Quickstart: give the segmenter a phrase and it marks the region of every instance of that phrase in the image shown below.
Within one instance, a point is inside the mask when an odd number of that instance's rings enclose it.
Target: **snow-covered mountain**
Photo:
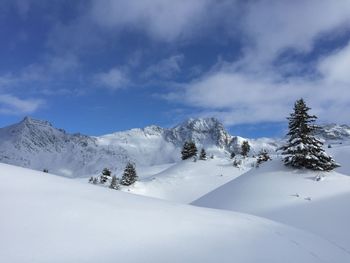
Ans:
[[[49,122],[34,119],[26,117],[19,123],[0,129],[0,161],[6,163],[39,170],[48,169],[54,173],[66,176],[74,176],[86,173],[93,173],[103,167],[103,164],[110,163],[109,164],[126,162],[127,158],[127,153],[123,148],[113,145],[110,150],[108,147],[102,147],[97,143],[99,139],[79,134],[67,134],[64,130],[54,128]]]
[[[46,169],[55,174],[74,177],[99,173],[104,167],[108,167],[114,171],[119,173],[128,160],[135,162],[138,166],[148,166],[174,162],[179,160],[182,145],[187,140],[192,140],[200,147],[205,147],[209,153],[218,154],[227,154],[227,150],[238,150],[241,142],[239,138],[230,135],[219,121],[213,118],[197,119],[190,119],[172,128],[168,129],[155,126],[151,126],[141,129],[133,129],[128,131],[118,132],[98,137],[87,136],[80,134],[70,134],[61,129],[56,129],[49,122],[26,117],[19,123],[0,129],[0,162],[41,170]]]
[[[54,128],[49,122],[26,117],[19,123],[0,129],[0,162],[26,167],[38,170],[48,169],[51,173],[72,177],[92,175],[100,172],[104,167],[108,167],[115,172],[119,173],[128,161],[132,161],[138,166],[148,166],[175,162],[179,160],[181,148],[185,141],[191,140],[195,142],[198,148],[203,147],[207,150],[208,154],[221,155],[228,155],[232,151],[238,153],[245,138],[230,135],[219,121],[214,118],[208,118],[190,119],[172,128],[163,128],[156,126],[149,126],[142,129],[133,129],[126,131],[114,133],[97,137],[78,134],[70,134],[61,129]],[[319,130],[318,135],[326,140],[341,140],[350,137],[350,127],[343,125],[325,125]],[[251,146],[251,154],[257,154],[262,148],[274,153],[280,144],[280,140],[265,138],[248,140]]]
[[[337,140],[339,141],[346,140],[350,139],[350,126],[346,125],[330,124],[326,124],[328,125],[321,125],[317,131],[316,130],[316,135],[328,141],[332,141]]]

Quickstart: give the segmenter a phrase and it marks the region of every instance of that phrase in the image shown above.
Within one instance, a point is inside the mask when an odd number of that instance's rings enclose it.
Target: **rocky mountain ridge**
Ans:
[[[238,153],[241,145],[245,138],[230,135],[219,121],[214,118],[206,118],[190,119],[172,128],[163,128],[156,126],[150,126],[140,129],[133,129],[96,137],[79,134],[71,134],[56,128],[49,121],[37,120],[26,116],[21,122],[0,129],[0,162],[41,170],[46,169],[55,174],[71,177],[85,176],[98,174],[105,167],[111,168],[113,172],[120,173],[128,161],[132,161],[138,166],[147,166],[175,162],[179,160],[181,148],[185,141],[194,141],[198,148],[204,147],[209,154],[228,156],[231,151]],[[350,137],[350,130],[348,126],[330,125],[321,129],[318,134],[326,139],[335,138],[343,139]],[[271,152],[277,149],[281,141],[275,139],[264,138],[260,139],[248,139],[252,147],[251,153],[255,154],[263,148]]]

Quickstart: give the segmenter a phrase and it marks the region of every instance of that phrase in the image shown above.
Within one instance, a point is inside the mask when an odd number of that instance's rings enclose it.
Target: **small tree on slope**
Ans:
[[[313,132],[318,128],[313,124],[317,118],[316,116],[307,114],[310,108],[306,106],[305,101],[301,99],[296,101],[293,112],[288,119],[289,121],[289,130],[288,134],[289,138],[288,143],[282,147],[285,165],[300,168],[305,168],[313,170],[326,171],[330,171],[339,166],[332,158],[331,156],[327,155],[322,147],[323,143],[313,136]]]
[[[241,155],[245,157],[247,156],[250,150],[250,146],[248,142],[249,141],[243,141],[241,148]]]
[[[271,158],[268,153],[265,149],[262,149],[259,153],[257,160],[257,167],[262,163],[271,160]]]
[[[117,190],[119,189],[118,180],[116,176],[114,175],[112,178],[109,188]]]
[[[138,177],[136,173],[136,171],[135,166],[131,163],[129,162],[126,166],[124,170],[123,176],[122,176],[121,180],[121,184],[127,186],[131,185],[137,181]]]
[[[206,152],[204,148],[201,149],[201,150],[199,159],[202,160],[207,160]]]
[[[100,182],[103,184],[107,182],[111,177],[111,172],[108,168],[104,168],[102,172],[102,175],[100,177]]]
[[[187,142],[187,140],[184,144],[183,148],[181,152],[182,156],[182,160],[184,160],[188,159],[197,155],[197,148],[194,142]]]

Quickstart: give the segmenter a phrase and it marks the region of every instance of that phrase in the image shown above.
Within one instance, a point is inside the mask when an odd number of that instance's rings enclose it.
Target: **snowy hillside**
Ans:
[[[141,167],[175,162],[179,160],[181,148],[186,140],[191,140],[197,143],[198,148],[205,147],[208,153],[221,156],[228,155],[227,151],[233,150],[239,151],[243,139],[229,135],[220,122],[213,118],[199,119],[191,119],[171,129],[166,129],[155,126],[150,126],[143,129],[133,129],[129,131],[115,133],[98,137],[92,137],[79,134],[70,134],[61,129],[56,129],[49,122],[27,118],[17,124],[0,129],[0,162],[26,167],[38,170],[48,169],[52,173],[69,177],[88,176],[100,173],[104,167],[108,167],[114,172],[121,172],[127,162],[131,160]],[[257,152],[261,147],[273,151],[276,147],[275,141],[268,139],[250,140],[253,147],[252,152]]]
[[[350,164],[349,160],[350,156],[350,141],[343,141],[342,144],[337,143],[335,144],[331,144],[331,148],[327,149],[327,153],[328,151],[341,165],[341,167],[337,168],[336,171],[346,174],[350,175]]]
[[[201,206],[242,212],[264,217],[303,229],[319,235],[329,240],[338,246],[343,248],[350,254],[350,233],[348,225],[349,224],[350,212],[348,208],[350,201],[350,177],[336,172],[324,173],[289,169],[283,166],[281,160],[276,160],[264,164],[259,168],[253,169],[234,180],[220,187],[208,194],[198,199],[193,204]],[[314,180],[317,175],[325,176],[319,181]],[[346,156],[350,156],[348,151]]]
[[[0,219],[0,262],[183,262],[229,262],[246,263],[267,262],[274,263],[287,262],[312,263],[316,262],[343,263],[350,261],[350,255],[332,243],[317,236],[268,220],[245,214],[221,211],[166,202],[103,188],[48,174],[4,164],[0,164],[0,208],[2,212]]]
[[[183,161],[173,165],[161,172],[146,176],[143,175],[143,169],[140,169],[140,181],[136,182],[132,187],[123,189],[130,192],[147,196],[188,204],[216,188],[230,181],[249,170],[249,167],[244,167],[241,169],[236,169],[232,167],[232,161],[224,158],[216,158],[203,161],[194,162],[191,160]]]
[[[346,125],[328,124],[329,125],[324,125],[320,126],[320,128],[316,133],[318,136],[328,141],[338,141],[349,140],[350,138],[350,126]]]

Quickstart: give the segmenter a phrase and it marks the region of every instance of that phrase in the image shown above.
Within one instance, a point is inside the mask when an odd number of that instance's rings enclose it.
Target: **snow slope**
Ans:
[[[111,190],[44,173],[8,165],[0,164],[0,208],[1,212],[0,223],[0,262],[238,262],[270,262],[297,262],[301,263],[330,262],[344,263],[350,261],[350,255],[329,242],[311,234],[268,220],[249,215],[176,204]]]
[[[350,201],[350,177],[336,172],[324,173],[290,169],[283,166],[279,159],[263,164],[260,168],[254,169],[193,202],[194,205],[242,212],[264,217],[303,229],[319,235],[327,239],[350,252],[350,231],[349,227],[350,211],[348,208]],[[315,180],[316,175],[324,175],[324,177],[320,182]]]
[[[341,164],[341,167],[337,168],[336,171],[337,171],[344,174],[350,175],[350,161],[349,163],[350,155],[350,141],[348,141],[344,140],[343,142],[342,140],[342,144],[336,143],[331,145],[332,148],[328,149],[327,148],[327,153],[331,154],[337,162]]]
[[[123,190],[134,193],[187,204],[195,200],[216,188],[239,176],[243,173],[249,170],[249,168],[236,169],[232,165],[232,160],[223,158],[216,158],[214,159],[209,159],[205,161],[199,160],[196,162],[189,160],[179,162],[160,172],[147,177],[142,174],[144,172],[142,168],[137,170],[141,171],[141,176],[140,180],[131,187],[124,188]]]

